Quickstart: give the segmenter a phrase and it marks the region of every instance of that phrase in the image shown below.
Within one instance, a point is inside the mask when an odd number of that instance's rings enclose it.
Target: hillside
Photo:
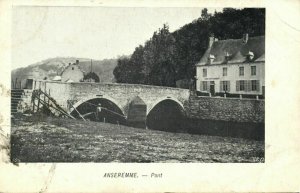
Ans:
[[[26,78],[30,76],[36,79],[46,79],[50,80],[57,75],[60,75],[64,68],[70,63],[74,63],[78,58],[79,64],[82,70],[86,72],[90,72],[91,65],[91,59],[86,58],[64,57],[57,57],[55,58],[50,58],[23,68],[19,68],[12,71],[12,81],[18,79],[18,81]],[[114,78],[113,71],[117,64],[117,59],[105,59],[103,60],[93,60],[93,72],[97,73],[100,78],[102,82],[114,82]]]

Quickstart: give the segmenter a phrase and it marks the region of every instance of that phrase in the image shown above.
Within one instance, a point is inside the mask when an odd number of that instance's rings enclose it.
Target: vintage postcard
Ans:
[[[300,166],[299,137],[299,80],[298,76],[300,57],[298,57],[300,37],[300,1],[252,1],[248,2],[232,1],[164,1],[160,2],[144,1],[1,1],[1,100],[1,160],[0,191],[7,192],[200,192],[251,192],[300,191],[298,182]]]

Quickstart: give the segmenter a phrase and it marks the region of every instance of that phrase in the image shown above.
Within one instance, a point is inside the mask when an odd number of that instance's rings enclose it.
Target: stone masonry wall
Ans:
[[[84,83],[70,83],[70,99],[75,101],[74,103],[87,98],[96,98],[98,95],[104,98],[113,100],[121,109],[127,115],[128,106],[133,99],[138,96],[147,104],[147,109],[150,110],[154,105],[162,100],[170,98],[178,101],[183,104],[188,100],[189,96],[189,90],[185,89],[174,88],[168,87],[163,87],[143,85],[133,84],[106,84]]]
[[[125,115],[127,114],[128,108],[129,103],[138,95],[147,105],[147,109],[148,111],[159,102],[165,99],[171,99],[176,100],[182,104],[186,103],[190,96],[189,90],[185,89],[167,87],[163,87],[147,85],[129,84],[99,83],[68,83],[48,81],[36,81],[35,89],[39,88],[44,91],[50,94],[66,111],[72,110],[72,107],[67,103],[71,102],[75,106],[86,100],[99,97],[102,97],[112,101],[121,108]]]
[[[238,122],[264,123],[265,111],[265,104],[264,100],[244,99],[227,98],[205,97],[201,97],[191,96],[189,102],[185,105],[187,105],[187,114],[189,118],[209,120],[223,121]]]
[[[70,84],[60,82],[46,81],[37,81],[33,83],[36,84],[33,88],[36,89],[40,89],[48,94],[50,93],[50,96],[54,98],[60,106],[66,110],[67,110],[68,106],[68,102],[67,102],[70,98]]]

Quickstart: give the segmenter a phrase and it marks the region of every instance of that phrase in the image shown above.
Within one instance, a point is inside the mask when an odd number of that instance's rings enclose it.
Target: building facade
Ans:
[[[84,76],[84,72],[80,69],[79,64],[79,60],[76,60],[76,63],[71,64],[71,63],[64,69],[61,75],[61,81],[64,82],[79,82],[83,81]]]
[[[210,37],[209,40],[208,48],[198,64],[196,64],[196,90],[205,93],[210,93],[211,95],[215,95],[222,93],[245,95],[264,95],[265,85],[265,36],[248,37],[248,34],[244,34],[243,38],[239,39],[218,40],[214,37]]]

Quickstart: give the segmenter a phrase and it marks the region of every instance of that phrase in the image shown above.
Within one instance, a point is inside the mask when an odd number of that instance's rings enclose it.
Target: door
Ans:
[[[210,92],[213,97],[215,94],[215,86],[214,81],[210,81]]]
[[[32,89],[33,87],[33,79],[27,79],[25,89]]]

